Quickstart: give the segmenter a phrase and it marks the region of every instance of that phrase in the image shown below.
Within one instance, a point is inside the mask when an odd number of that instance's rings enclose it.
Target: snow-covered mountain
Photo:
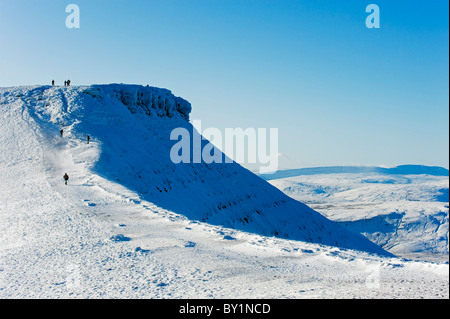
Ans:
[[[303,204],[288,197],[271,185],[235,163],[227,164],[186,163],[174,164],[170,158],[170,151],[175,142],[170,140],[171,131],[180,127],[187,129],[193,137],[196,132],[188,120],[191,106],[188,102],[173,95],[170,91],[158,88],[127,85],[106,85],[102,86],[54,88],[54,87],[20,88],[4,91],[2,97],[3,109],[14,109],[14,105],[20,105],[21,111],[30,115],[46,139],[39,143],[50,144],[57,140],[61,127],[65,131],[64,135],[69,144],[65,151],[77,156],[76,141],[84,141],[88,134],[96,143],[91,146],[99,156],[91,161],[92,172],[122,185],[138,193],[143,198],[162,208],[184,215],[189,219],[265,235],[379,253],[385,253],[362,236],[350,233]],[[7,120],[14,126],[14,116]],[[65,174],[61,171],[55,174]],[[70,150],[72,144],[75,148]]]
[[[449,246],[448,238],[449,230],[449,180],[448,171],[444,168],[408,165],[393,168],[361,167],[327,167],[279,172],[275,175],[289,177],[269,180],[272,184],[290,196],[309,205],[327,217],[339,223],[351,231],[360,233],[390,252],[399,256],[411,258],[439,259],[448,260]]]
[[[100,85],[79,87],[61,87],[39,86],[0,89],[0,298],[35,297],[84,297],[197,298],[356,297],[448,297],[448,264],[416,262],[395,258],[362,236],[351,232],[282,192],[237,164],[173,164],[169,155],[174,142],[168,138],[175,127],[184,127],[193,135],[193,129],[188,120],[192,105],[167,90],[131,85]],[[61,177],[67,172],[70,178],[67,187]],[[86,135],[92,137],[87,145]]]

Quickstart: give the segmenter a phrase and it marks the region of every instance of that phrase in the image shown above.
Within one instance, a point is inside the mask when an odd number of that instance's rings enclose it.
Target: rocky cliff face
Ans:
[[[120,100],[132,113],[143,112],[148,115],[166,116],[171,118],[178,114],[187,119],[189,119],[189,115],[192,109],[191,104],[187,101],[179,97],[174,96],[170,90],[151,87],[146,87],[135,85],[111,85],[97,85],[89,87],[83,90],[83,93],[90,95],[98,100],[108,98]]]

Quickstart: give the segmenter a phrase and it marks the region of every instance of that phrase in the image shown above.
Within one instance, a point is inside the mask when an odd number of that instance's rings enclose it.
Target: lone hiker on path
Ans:
[[[65,185],[67,185],[69,178],[68,174],[66,172],[65,175],[63,177],[65,181]]]
[[[52,80],[52,86],[56,85],[55,84],[55,80]]]
[[[90,135],[87,135],[87,144],[89,144],[90,140]]]
[[[61,128],[60,133],[61,137],[63,137],[64,130],[62,129]]]

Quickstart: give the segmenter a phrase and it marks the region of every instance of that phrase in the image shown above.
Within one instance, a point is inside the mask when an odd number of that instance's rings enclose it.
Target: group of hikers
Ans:
[[[63,177],[64,181],[65,181],[65,185],[68,185],[69,176],[66,172]],[[64,86],[70,86],[71,81],[70,80],[66,80],[65,82],[64,80]],[[64,134],[64,130],[62,128],[60,131],[60,135],[62,138]],[[91,136],[87,135],[87,144],[91,143],[90,142],[90,137]],[[55,86],[55,80],[52,80],[52,86]]]
[[[64,181],[65,181],[65,185],[68,185],[69,176],[66,172],[63,177]],[[91,143],[90,142],[90,135],[87,135],[87,144]],[[61,137],[63,137],[64,131],[65,130],[61,129],[60,132]]]
[[[66,80],[65,82],[64,80],[64,86],[70,86],[71,81],[70,80]],[[55,86],[55,80],[52,80],[52,86]]]

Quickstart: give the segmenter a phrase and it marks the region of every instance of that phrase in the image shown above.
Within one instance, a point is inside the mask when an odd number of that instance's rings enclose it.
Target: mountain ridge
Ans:
[[[412,164],[405,165],[401,165],[389,168],[377,166],[329,166],[313,167],[294,169],[280,170],[272,174],[258,174],[262,179],[268,180],[286,178],[302,175],[329,174],[364,173],[375,173],[397,175],[418,175],[447,176],[449,175],[449,170],[443,167],[437,166],[416,165]]]

